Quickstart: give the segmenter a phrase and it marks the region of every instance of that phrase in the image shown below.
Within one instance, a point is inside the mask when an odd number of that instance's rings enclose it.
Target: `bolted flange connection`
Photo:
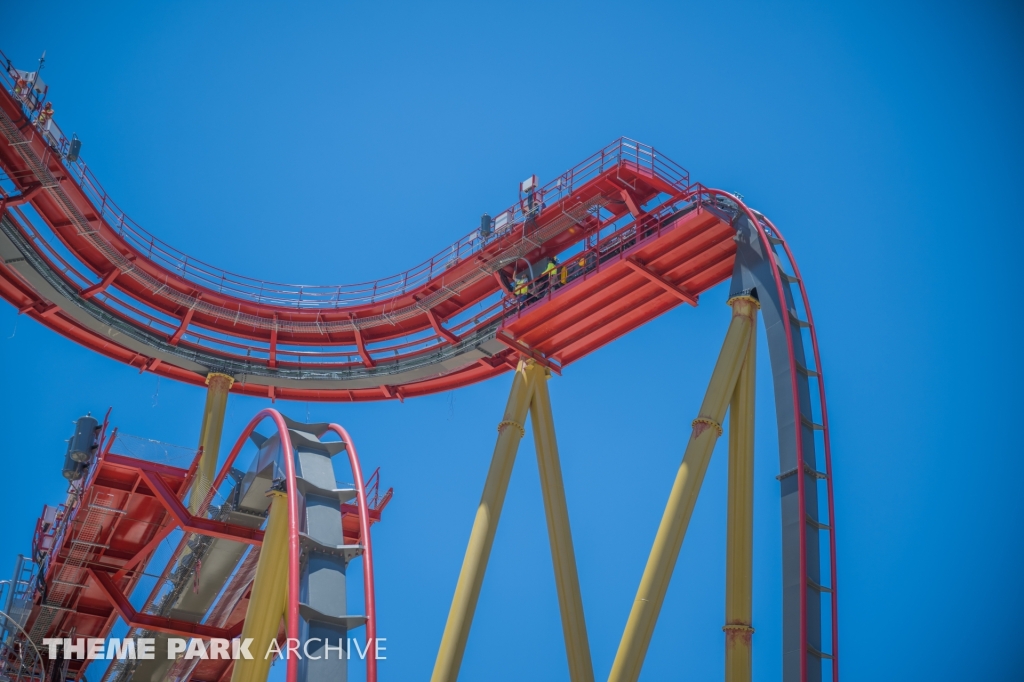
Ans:
[[[525,437],[525,429],[523,425],[517,422],[509,420],[506,420],[499,423],[497,427],[498,432],[501,434],[506,426],[514,426],[518,428],[520,432],[520,437]]]
[[[694,437],[698,436],[706,429],[710,427],[716,429],[717,433],[720,438],[723,434],[723,427],[717,422],[705,417],[699,417],[694,419],[691,425],[694,431]]]

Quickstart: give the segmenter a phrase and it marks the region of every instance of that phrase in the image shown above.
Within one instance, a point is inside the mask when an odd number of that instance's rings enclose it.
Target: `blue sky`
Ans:
[[[83,155],[120,205],[146,228],[193,255],[239,273],[282,281],[353,282],[399,272],[472,229],[481,213],[511,204],[519,180],[533,173],[548,179],[622,134],[653,144],[705,184],[740,192],[785,232],[805,275],[821,340],[833,433],[844,680],[1010,680],[1024,663],[1013,621],[1024,605],[1020,441],[1020,315],[1015,309],[1023,240],[1014,208],[1022,188],[1022,11],[1011,3],[676,3],[287,3],[56,3],[3,12],[0,48],[25,69],[45,50],[56,119],[84,140]],[[570,367],[551,387],[596,676],[606,677],[673,477],[728,320],[723,288],[646,326]],[[389,639],[382,680],[411,680],[429,677],[509,384],[503,379],[402,404],[334,405],[278,403],[293,417],[344,422],[364,457],[397,492],[375,534],[381,635]],[[0,309],[0,407],[7,418],[1,573],[28,544],[41,504],[63,500],[61,460],[73,417],[114,407],[113,421],[126,432],[189,446],[197,441],[203,392],[96,357],[3,305]],[[463,667],[463,680],[563,680],[567,673],[532,443],[523,441]],[[644,680],[703,680],[721,677],[726,465],[724,442],[713,459],[644,669]],[[779,678],[778,466],[768,376],[760,375],[756,498],[755,673],[760,681]],[[226,442],[268,401],[234,397],[229,405]]]

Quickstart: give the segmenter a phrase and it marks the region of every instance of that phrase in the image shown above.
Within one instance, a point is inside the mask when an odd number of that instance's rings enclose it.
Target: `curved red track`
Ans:
[[[829,524],[817,525],[829,535],[831,654],[809,645],[806,589],[799,596],[800,679],[807,680],[808,657],[831,658],[834,680],[839,678],[831,455],[817,338],[804,285],[790,250],[774,226],[735,197],[691,181],[688,172],[651,147],[621,138],[497,214],[488,232],[474,231],[411,270],[373,282],[353,285],[287,285],[238,276],[193,259],[143,230],[119,209],[82,161],[67,162],[67,140],[52,120],[44,129],[32,124],[32,103],[14,97],[9,74],[0,73],[0,132],[8,142],[0,145],[0,296],[48,327],[108,357],[175,379],[200,384],[211,370],[233,375],[235,392],[295,400],[360,401],[414,397],[475,383],[513,368],[519,357],[528,356],[556,371],[681,304],[697,305],[700,294],[731,277],[736,259],[734,218],[745,213],[771,256],[778,299],[791,308],[782,314],[791,371],[796,452],[802,453],[803,427],[824,433],[825,472],[806,475],[826,480]],[[508,282],[526,271],[534,279],[527,297],[517,297],[507,290]],[[796,382],[818,381],[818,405],[802,404]],[[808,574],[807,528],[800,524],[800,585]],[[808,328],[815,367],[804,367],[800,327]],[[799,475],[800,518],[817,511],[804,507],[806,476]],[[539,274],[552,256],[561,262],[554,279]],[[805,318],[798,318],[791,285],[796,283]],[[784,274],[781,245],[793,275]],[[815,409],[823,423],[812,423]]]
[[[473,232],[417,267],[376,282],[357,285],[283,285],[233,275],[186,256],[141,229],[117,207],[82,161],[68,162],[60,152],[68,142],[52,121],[44,131],[30,123],[31,109],[6,88],[0,95],[0,129],[10,144],[0,146],[3,227],[0,294],[21,311],[87,347],[142,369],[198,385],[211,370],[233,374],[236,392],[286,399],[352,401],[411,397],[467,385],[504,372],[525,349],[556,368],[569,363],[681,303],[695,303],[699,294],[730,276],[732,248],[730,225],[700,206],[701,186],[690,182],[688,173],[652,148],[621,138],[496,216],[492,236]],[[588,266],[521,309],[501,283],[555,255],[565,264],[583,256]]]

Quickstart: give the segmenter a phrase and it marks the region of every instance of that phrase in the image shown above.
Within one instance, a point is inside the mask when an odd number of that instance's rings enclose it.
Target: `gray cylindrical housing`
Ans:
[[[78,160],[80,153],[82,144],[81,140],[74,136],[70,143],[68,152],[65,159],[70,163],[72,163]]]
[[[84,462],[77,461],[73,459],[71,447],[72,447],[72,440],[68,440],[68,448],[65,457],[62,474],[68,481],[75,481],[82,478],[86,465]]]
[[[484,213],[481,217],[480,226],[480,233],[481,237],[486,238],[490,236],[492,229],[492,220],[488,213]]]
[[[76,462],[86,463],[92,459],[95,447],[98,424],[97,420],[88,415],[77,419],[75,433],[69,442],[68,456]]]

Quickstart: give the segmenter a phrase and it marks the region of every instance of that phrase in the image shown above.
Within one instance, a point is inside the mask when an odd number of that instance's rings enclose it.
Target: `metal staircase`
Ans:
[[[50,581],[52,586],[42,602],[40,612],[33,623],[29,635],[33,643],[40,647],[52,624],[69,606],[67,602],[77,589],[81,588],[86,577],[85,565],[90,555],[103,546],[99,542],[105,521],[115,512],[113,496],[107,493],[94,493],[87,506],[87,510],[80,524],[70,529],[71,536],[68,541],[68,555],[55,579]]]

